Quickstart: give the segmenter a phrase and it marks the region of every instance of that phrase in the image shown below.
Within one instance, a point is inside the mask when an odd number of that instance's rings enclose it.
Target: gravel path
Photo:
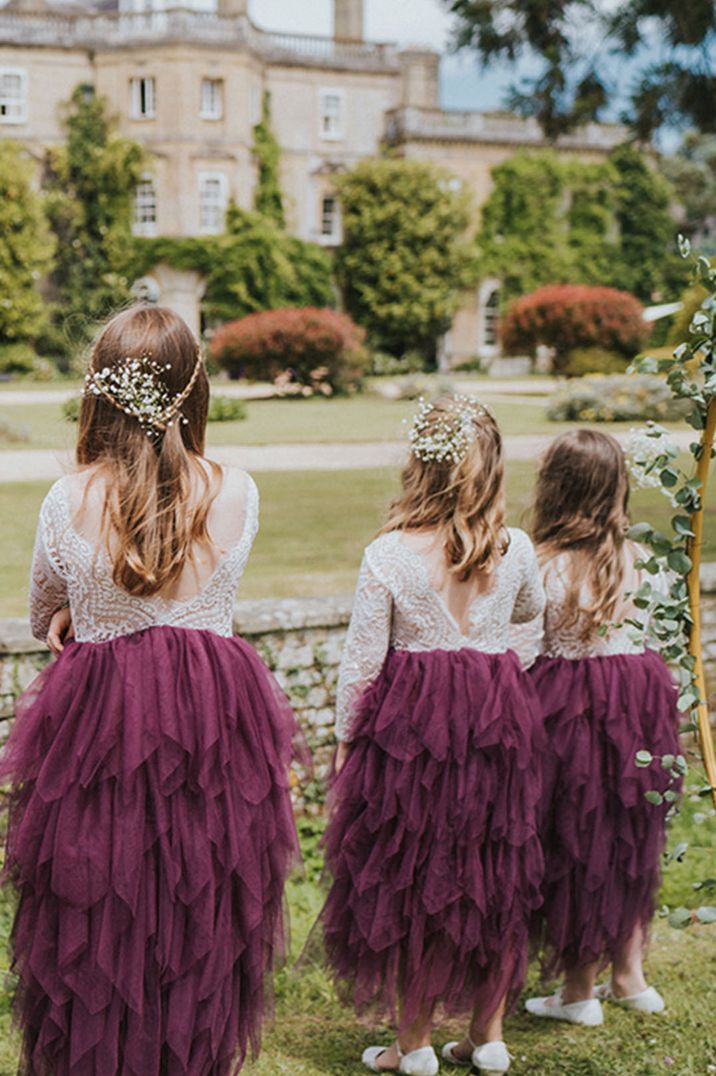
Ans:
[[[407,448],[404,441],[353,444],[339,443],[310,443],[252,446],[223,446],[210,449],[211,457],[222,463],[239,466],[254,472],[269,471],[342,470],[400,466]],[[0,452],[0,483],[8,483],[41,480],[50,481],[62,475],[71,465],[70,455],[53,450],[27,449],[15,449]],[[552,438],[542,435],[515,435],[504,438],[507,460],[535,460]],[[686,449],[694,436],[687,431],[680,431],[671,435],[680,448]],[[619,434],[619,439],[624,442],[628,434]]]

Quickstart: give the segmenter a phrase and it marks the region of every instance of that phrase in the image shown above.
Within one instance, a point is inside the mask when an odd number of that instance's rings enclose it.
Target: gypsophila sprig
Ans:
[[[420,397],[418,410],[413,419],[408,436],[412,454],[421,461],[447,463],[455,465],[464,459],[476,436],[474,417],[486,414],[486,408],[476,399],[463,395],[454,395],[448,405],[446,412],[434,420],[435,405]]]
[[[180,408],[192,390],[202,364],[202,358],[199,352],[193,373],[186,387],[178,393],[171,393],[165,381],[165,373],[171,369],[171,364],[160,364],[147,355],[135,357],[128,356],[113,366],[94,371],[90,370],[85,377],[84,395],[104,396],[115,408],[136,419],[142,429],[151,437],[157,437],[178,420],[185,424],[189,421],[181,415]]]

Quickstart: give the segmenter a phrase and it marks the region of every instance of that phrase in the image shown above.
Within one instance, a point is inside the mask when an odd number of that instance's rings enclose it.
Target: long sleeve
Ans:
[[[512,624],[523,624],[541,616],[545,606],[545,595],[542,580],[542,576],[533,545],[527,536],[522,535],[523,547],[521,551],[521,583],[514,604],[511,618]]]
[[[335,735],[338,740],[351,740],[351,724],[359,701],[366,689],[377,677],[381,670],[390,644],[392,613],[392,599],[389,589],[376,578],[364,556],[359,575],[352,614],[345,643],[338,679]]]
[[[52,553],[53,543],[55,501],[51,492],[43,503],[40,514],[34,547],[30,583],[30,620],[33,636],[42,642],[46,639],[52,617],[56,611],[68,604],[68,593],[66,581],[62,574],[58,558]]]

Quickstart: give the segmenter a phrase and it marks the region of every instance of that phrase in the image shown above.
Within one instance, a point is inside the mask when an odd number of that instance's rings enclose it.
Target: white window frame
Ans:
[[[221,234],[224,229],[226,211],[228,203],[228,183],[225,173],[217,171],[203,171],[199,173],[198,184],[199,234]],[[218,209],[218,219],[215,225],[206,221],[205,210],[214,207],[206,204],[204,186],[209,182],[218,184],[219,197],[215,204]]]
[[[501,287],[501,282],[496,279],[487,279],[482,282],[478,291],[479,315],[479,345],[477,351],[478,355],[488,358],[498,355],[500,350],[499,333],[499,303]]]
[[[224,80],[220,78],[214,78],[207,76],[201,79],[200,92],[200,109],[199,114],[202,119],[215,121],[223,119],[224,93]]]
[[[158,200],[155,179],[151,174],[144,174],[134,191],[132,231],[134,235],[149,237],[157,235]],[[142,219],[144,215],[143,210],[153,206],[153,216],[149,219]],[[151,195],[147,198],[142,197],[147,188],[151,188]]]
[[[11,113],[4,112],[0,114],[0,124],[7,125],[24,124],[27,120],[27,93],[28,81],[26,69],[17,67],[3,66],[0,69],[0,79],[7,76],[18,79],[19,93],[17,97],[5,94],[0,88],[0,108],[11,109]]]
[[[319,137],[325,141],[340,141],[346,137],[346,93],[344,89],[329,87],[319,89]],[[338,101],[338,107],[335,111],[327,105],[330,98]]]
[[[141,75],[130,78],[130,118],[137,120],[150,120],[156,118],[156,104],[157,100],[156,81],[155,76],[145,76]],[[147,88],[144,92],[144,110],[142,110],[142,83],[147,83]]]
[[[325,191],[320,195],[319,204],[319,225],[318,232],[320,244],[326,246],[339,245],[342,240],[342,218],[340,200],[334,192]],[[330,218],[331,229],[326,231],[326,224],[329,219],[326,212],[326,201],[330,201],[334,204]]]

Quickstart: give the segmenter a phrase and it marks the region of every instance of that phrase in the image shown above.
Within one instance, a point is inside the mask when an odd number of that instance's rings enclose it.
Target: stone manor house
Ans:
[[[251,21],[247,0],[12,0],[0,9],[0,137],[13,137],[40,160],[45,146],[63,140],[59,110],[78,84],[88,84],[109,100],[122,133],[145,144],[152,163],[136,193],[133,225],[138,235],[193,236],[221,231],[228,198],[250,208],[257,169],[252,156],[253,127],[260,118],[263,93],[270,94],[272,125],[282,148],[282,182],[289,227],[295,235],[332,247],[341,242],[340,207],[334,193],[334,176],[389,144],[398,155],[435,161],[467,187],[478,207],[489,194],[491,168],[520,148],[543,145],[537,124],[503,112],[445,111],[439,103],[439,52],[428,47],[403,48],[364,40],[363,0],[333,0],[333,33],[327,37],[265,31]],[[496,354],[495,326],[500,282],[486,280],[467,298],[442,346],[444,362]],[[201,282],[159,266],[148,285],[195,324]],[[560,150],[587,159],[602,156],[625,137],[619,126],[593,124],[560,142]]]

